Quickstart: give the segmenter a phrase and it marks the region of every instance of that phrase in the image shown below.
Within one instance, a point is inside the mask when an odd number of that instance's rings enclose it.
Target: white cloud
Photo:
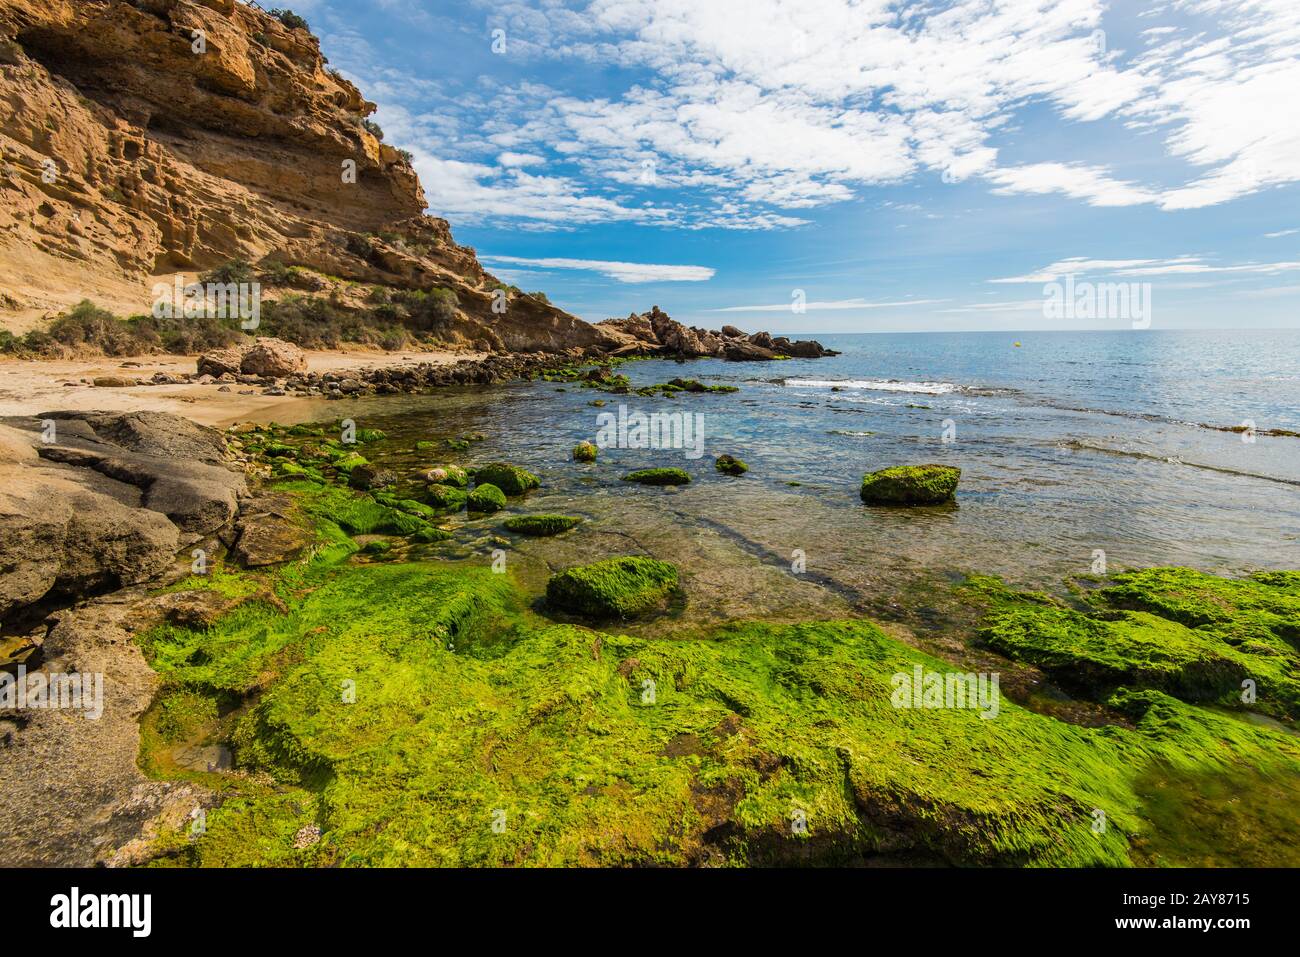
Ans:
[[[498,164],[504,167],[521,167],[546,163],[545,157],[531,153],[519,153],[507,151],[501,153],[497,158]]]
[[[1300,229],[1293,228],[1264,234],[1264,238],[1274,239],[1296,234],[1300,233]]]
[[[609,278],[626,283],[667,282],[697,282],[710,280],[716,274],[714,269],[702,266],[650,264],[564,258],[530,258],[510,256],[481,255],[480,259],[486,263],[500,263],[524,265],[553,270],[581,270],[597,272]]]
[[[1064,259],[1030,274],[987,280],[996,284],[1041,284],[1058,280],[1066,276],[1107,275],[1131,278],[1174,275],[1213,274],[1275,275],[1300,269],[1300,261],[1288,261],[1264,263],[1252,262],[1229,264],[1217,264],[1206,262],[1202,257],[1183,256],[1163,259],[1097,260],[1079,257]]]
[[[381,68],[384,116],[400,124],[401,143],[423,155],[425,168],[454,174],[444,187],[424,178],[434,212],[462,217],[521,220],[548,227],[619,220],[695,228],[782,229],[806,222],[790,212],[851,200],[870,187],[943,173],[946,180],[986,181],[995,195],[1056,194],[1099,207],[1146,205],[1168,210],[1204,207],[1300,180],[1300,122],[1293,102],[1300,85],[1300,5],[1293,0],[1179,0],[1142,12],[1148,23],[1127,51],[1106,31],[1118,17],[1105,0],[951,0],[947,4],[869,0],[592,0],[581,10],[551,1],[476,0],[490,25],[506,27],[512,65],[554,58],[595,65],[613,86],[604,96],[579,95],[526,79],[507,85],[486,77],[477,88],[428,103],[411,79]],[[1095,135],[1120,139],[1104,164],[1079,159],[1075,143],[1096,122]],[[1035,108],[1048,136],[1015,135],[1028,108]],[[471,190],[468,202],[455,195],[462,184]],[[664,189],[680,191],[670,203],[660,197]],[[1016,149],[1016,163],[1001,160],[1010,147]]]

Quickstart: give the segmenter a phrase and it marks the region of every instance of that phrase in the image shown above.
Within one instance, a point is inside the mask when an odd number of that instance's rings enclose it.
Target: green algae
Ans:
[[[220,630],[249,641],[267,627],[301,636],[297,659],[243,717],[233,741],[239,767],[280,780],[278,793],[234,798],[208,813],[207,833],[187,848],[190,863],[201,865],[477,865],[847,863],[873,857],[918,863],[1120,865],[1130,863],[1132,842],[1160,838],[1144,818],[1143,785],[1155,768],[1213,776],[1245,762],[1300,781],[1300,742],[1279,732],[1253,727],[1148,690],[1119,702],[1135,715],[1135,728],[1078,728],[1004,702],[997,718],[984,721],[974,710],[902,710],[891,705],[891,678],[916,666],[943,669],[945,664],[894,641],[867,622],[739,623],[673,642],[600,633],[569,625],[536,625],[523,614],[509,579],[480,568],[417,565],[345,566],[279,621],[238,619]],[[322,828],[320,844],[295,851],[293,837],[308,822]],[[806,820],[806,835],[790,827],[796,811]],[[1108,825],[1095,831],[1098,810]]]
[[[271,572],[238,572],[219,563],[172,588],[210,588],[244,601],[209,628],[158,626],[138,639],[164,686],[142,726],[141,765],[152,775],[190,778],[219,787],[221,804],[208,813],[206,834],[174,843],[175,861],[201,866],[846,864],[866,862],[1087,866],[1296,863],[1293,800],[1300,791],[1300,738],[1192,700],[1242,709],[1239,701],[1205,698],[1245,655],[1260,685],[1260,702],[1277,698],[1300,573],[1269,573],[1231,581],[1176,568],[1124,573],[1070,605],[977,579],[969,590],[1017,640],[1038,626],[1075,644],[1102,677],[1085,690],[1132,724],[1081,728],[1003,700],[996,719],[963,709],[916,710],[893,707],[891,678],[918,666],[943,672],[952,666],[902,644],[864,620],[792,624],[742,622],[652,640],[539,620],[511,579],[480,564],[355,562],[351,534],[372,534],[395,513],[421,524],[411,537],[443,532],[397,507],[404,499],[291,480],[275,486],[297,497],[320,539],[305,559]],[[167,764],[165,750],[197,739],[231,746],[240,775],[193,772]],[[320,828],[320,842],[294,846],[307,825]],[[1266,648],[1279,671],[1265,681]],[[807,822],[806,834],[791,828],[796,812]]]
[[[491,484],[509,496],[518,496],[541,485],[538,477],[522,467],[506,463],[496,462],[477,468],[474,472],[475,485]]]
[[[466,506],[470,512],[493,513],[498,511],[506,506],[506,497],[504,492],[494,484],[488,483],[479,483],[472,492],[467,495]]]
[[[425,494],[426,501],[433,507],[440,510],[459,511],[465,508],[469,494],[461,489],[446,485],[432,484],[427,487]]]
[[[748,471],[748,465],[744,461],[733,456],[724,454],[719,456],[715,459],[715,469],[718,473],[734,476],[739,476]]]
[[[531,536],[553,536],[569,530],[576,526],[582,520],[572,516],[538,514],[530,515],[512,516],[504,521],[504,526],[508,531]]]
[[[467,487],[469,483],[469,476],[467,471],[458,465],[444,464],[427,469],[422,475],[429,476],[428,480],[430,484],[444,485],[462,489]]]
[[[655,486],[680,485],[691,483],[691,476],[681,468],[666,467],[637,470],[622,476],[622,481]]]
[[[595,462],[598,456],[598,447],[594,444],[587,441],[583,441],[574,446],[572,450],[572,457],[575,461],[588,463]]]
[[[1298,623],[1300,585],[1288,575],[1234,580],[1217,578],[1182,568],[1157,568],[1118,574],[1111,585],[1084,594],[1086,609],[1070,608],[1044,594],[1015,592],[990,579],[974,579],[971,586],[990,602],[991,610],[979,633],[979,640],[1005,656],[1038,665],[1062,682],[1098,700],[1120,685],[1160,689],[1183,700],[1256,711],[1287,720],[1300,715],[1300,656],[1287,638]]]
[[[622,619],[638,617],[661,608],[678,587],[678,571],[671,563],[642,556],[625,556],[572,568],[551,577],[547,585],[546,598],[548,607],[595,620]]]
[[[960,476],[960,469],[949,466],[931,464],[916,466],[897,466],[876,471],[863,476],[860,492],[861,499],[869,504],[904,505],[933,505],[951,501],[954,497]]]

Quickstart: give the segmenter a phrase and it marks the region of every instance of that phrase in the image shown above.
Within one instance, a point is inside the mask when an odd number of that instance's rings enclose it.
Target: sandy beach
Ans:
[[[218,384],[202,385],[188,383],[123,387],[95,387],[92,383],[96,377],[117,376],[147,380],[156,373],[193,374],[198,356],[151,356],[65,360],[0,360],[0,416],[38,415],[48,411],[162,411],[182,415],[204,425],[224,426],[253,417],[264,418],[272,410],[314,400],[299,396],[265,396],[256,387],[233,385],[224,393]],[[422,363],[447,366],[461,360],[481,358],[484,353],[440,351],[412,352],[348,351],[307,351],[309,372],[364,370],[388,366]],[[252,388],[256,394],[240,394]]]

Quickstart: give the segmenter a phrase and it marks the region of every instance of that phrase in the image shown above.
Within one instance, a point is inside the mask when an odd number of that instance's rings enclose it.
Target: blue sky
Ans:
[[[883,0],[534,0],[524,3],[465,0],[297,0],[331,62],[375,102],[387,142],[412,150],[431,206],[497,275],[592,321],[659,306],[689,324],[799,333],[1129,327],[1127,319],[1045,319],[1044,284],[1072,274],[1078,282],[1150,283],[1152,328],[1298,327],[1300,318],[1300,4],[1293,0],[1187,0],[1106,3],[1099,0],[964,0],[906,3]]]

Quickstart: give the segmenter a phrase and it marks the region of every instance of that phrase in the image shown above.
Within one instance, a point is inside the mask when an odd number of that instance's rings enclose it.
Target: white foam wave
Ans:
[[[821,388],[837,388],[849,390],[862,390],[940,395],[957,391],[960,387],[951,383],[935,382],[913,382],[894,380],[837,380],[786,379],[783,384],[788,387]]]

